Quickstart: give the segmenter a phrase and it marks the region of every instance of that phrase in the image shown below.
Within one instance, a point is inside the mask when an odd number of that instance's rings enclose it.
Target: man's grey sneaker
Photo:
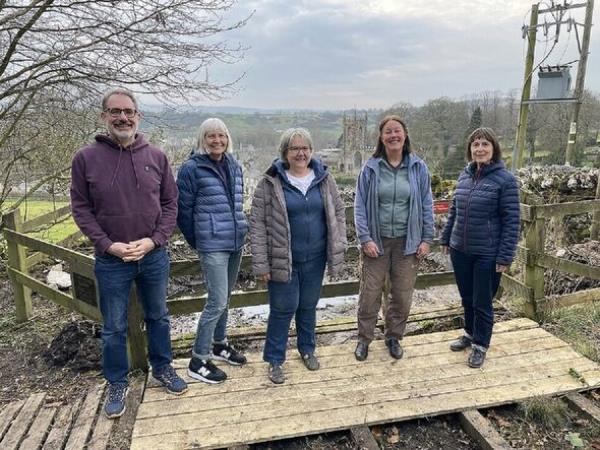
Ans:
[[[318,370],[320,368],[320,364],[314,353],[300,353],[301,357],[304,364],[309,370],[314,371]]]
[[[207,383],[214,384],[221,383],[227,379],[227,374],[217,367],[209,360],[204,360],[193,357],[190,361],[188,368],[188,375],[193,378]]]
[[[280,364],[272,363],[270,363],[268,371],[268,376],[271,381],[275,384],[282,384],[285,382],[285,378],[282,367]]]
[[[472,339],[464,335],[454,341],[450,344],[450,348],[451,350],[456,352],[461,351],[469,347],[471,347],[472,343]]]
[[[104,411],[107,417],[112,419],[120,417],[125,411],[125,401],[128,389],[128,383],[111,383],[108,387],[108,391],[104,408]]]
[[[385,343],[388,348],[390,355],[395,359],[401,359],[403,355],[403,350],[397,338],[386,338]]]
[[[483,364],[486,356],[486,352],[473,345],[471,353],[468,359],[468,366],[472,368],[480,368]]]
[[[368,344],[364,342],[359,341],[356,348],[354,353],[355,357],[358,361],[363,361],[367,359],[368,355]]]
[[[226,344],[218,343],[213,344],[213,359],[225,361],[232,365],[236,365],[237,366],[245,364],[247,361],[246,357],[236,350],[233,346]]]
[[[159,371],[156,374],[153,370],[153,377],[157,380],[166,388],[167,392],[176,395],[180,395],[187,391],[188,387],[186,382],[182,378],[178,376],[174,369],[171,365],[167,365]]]

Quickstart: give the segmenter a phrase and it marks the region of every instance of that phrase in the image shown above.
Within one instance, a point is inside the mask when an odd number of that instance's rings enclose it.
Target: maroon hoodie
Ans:
[[[106,135],[96,135],[96,142],[78,151],[72,161],[72,176],[70,193],[72,213],[75,221],[81,230],[93,243],[97,253],[102,254],[115,242],[126,243],[146,237],[150,238],[158,245],[164,245],[176,226],[178,190],[166,156],[163,152],[149,144],[143,135],[137,134],[134,141],[126,150]]]

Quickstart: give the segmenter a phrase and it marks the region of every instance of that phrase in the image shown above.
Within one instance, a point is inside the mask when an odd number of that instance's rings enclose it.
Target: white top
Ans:
[[[303,177],[296,177],[291,174],[289,170],[286,171],[286,174],[291,184],[299,190],[300,190],[303,195],[307,195],[306,194],[312,182],[315,178],[314,170],[310,169],[308,174]]]

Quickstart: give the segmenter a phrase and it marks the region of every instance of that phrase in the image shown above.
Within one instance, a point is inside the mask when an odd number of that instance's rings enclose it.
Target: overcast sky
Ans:
[[[250,47],[242,63],[213,71],[210,77],[225,81],[247,73],[239,85],[239,94],[217,104],[243,107],[332,109],[367,108],[386,108],[397,102],[409,102],[419,106],[430,99],[442,96],[457,98],[483,91],[520,89],[523,79],[526,44],[521,35],[521,26],[528,22],[532,0],[240,0],[228,17],[237,18],[256,10],[246,27],[226,35],[231,44],[239,42]],[[585,87],[600,93],[600,6],[596,5]],[[547,60],[549,64],[565,63],[578,58],[575,34],[563,26],[558,43]],[[555,30],[551,29],[547,38],[539,30],[536,54],[536,63],[550,49]],[[585,8],[571,9],[571,15],[583,23]],[[553,20],[550,14],[540,15],[540,23]],[[571,72],[575,86],[575,67]]]

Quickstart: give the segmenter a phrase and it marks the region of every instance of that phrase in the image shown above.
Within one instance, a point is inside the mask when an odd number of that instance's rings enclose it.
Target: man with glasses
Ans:
[[[143,135],[137,133],[142,116],[133,93],[127,89],[116,88],[107,92],[103,97],[101,118],[107,129],[107,134],[97,135],[94,143],[77,152],[72,163],[71,206],[75,221],[84,234],[93,242],[95,250],[95,271],[100,309],[103,317],[102,339],[103,343],[103,373],[109,384],[104,411],[109,418],[116,418],[124,414],[129,366],[127,352],[127,312],[131,287],[135,281],[138,296],[144,311],[148,342],[148,354],[154,378],[163,384],[169,393],[181,394],[187,390],[187,384],[175,372],[171,364],[170,321],[166,304],[166,293],[169,271],[169,260],[165,246],[176,224],[178,191],[165,154],[147,141]]]

